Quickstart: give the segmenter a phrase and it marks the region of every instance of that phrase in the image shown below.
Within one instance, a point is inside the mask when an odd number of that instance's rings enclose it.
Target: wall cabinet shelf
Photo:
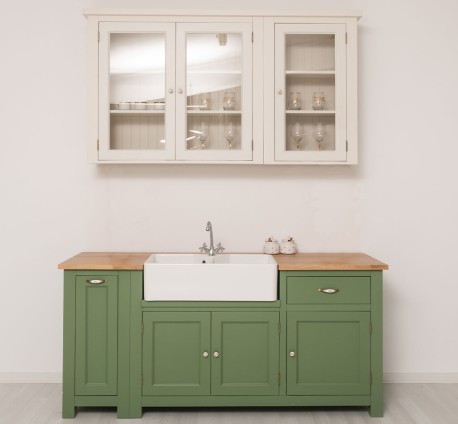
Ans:
[[[250,164],[357,164],[356,43],[356,23],[359,16],[310,16],[237,13],[227,17],[205,11],[201,17],[158,13],[125,14],[88,12],[90,69],[90,110],[89,161],[96,163],[223,163]],[[163,110],[154,107],[139,108],[138,103],[162,103]],[[291,96],[297,96],[299,100],[291,107]],[[128,107],[116,108],[118,103],[125,103]]]
[[[187,112],[189,116],[190,115],[212,116],[217,115],[225,116],[227,115],[228,116],[233,115],[238,116],[242,115],[240,111],[231,111],[211,110],[190,110]]]
[[[111,109],[110,114],[115,115],[164,115],[165,112],[160,110],[112,110]]]
[[[324,116],[328,115],[330,116],[335,115],[335,111],[333,110],[286,110],[285,113],[287,115],[307,115]]]

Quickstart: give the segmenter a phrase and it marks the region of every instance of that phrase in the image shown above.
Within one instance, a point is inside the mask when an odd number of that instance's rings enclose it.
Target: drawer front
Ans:
[[[304,276],[292,276],[287,278],[287,304],[353,304],[370,303],[370,277],[360,277],[356,276],[340,277],[312,276],[308,277]]]

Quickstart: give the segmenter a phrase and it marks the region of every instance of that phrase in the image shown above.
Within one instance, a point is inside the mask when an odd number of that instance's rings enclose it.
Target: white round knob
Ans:
[[[289,353],[290,357],[295,357],[296,355],[296,353],[292,351],[292,352]]]
[[[178,91],[179,94],[182,94],[183,92],[182,88],[181,90],[180,88]]]
[[[221,355],[216,351],[213,353],[213,355],[216,359],[217,358]]]
[[[209,354],[208,352],[203,352],[202,356],[205,358],[208,358]]]
[[[169,88],[168,91],[169,94],[173,94],[174,90],[171,88]]]

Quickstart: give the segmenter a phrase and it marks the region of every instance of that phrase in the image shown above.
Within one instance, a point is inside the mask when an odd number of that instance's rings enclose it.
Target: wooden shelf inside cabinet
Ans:
[[[335,115],[335,110],[286,110],[286,114],[289,115],[302,115],[321,116],[331,116]]]
[[[110,114],[115,115],[163,115],[165,112],[165,110],[110,110]]]

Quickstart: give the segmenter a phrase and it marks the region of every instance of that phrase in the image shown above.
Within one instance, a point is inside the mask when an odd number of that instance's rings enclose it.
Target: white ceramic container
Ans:
[[[277,240],[272,240],[274,241],[267,241],[264,243],[264,247],[263,250],[265,254],[268,254],[275,255],[280,253],[280,245]]]
[[[283,254],[285,254],[289,255],[297,253],[297,248],[295,243],[294,240],[290,239],[283,239],[281,244],[280,247],[280,252]]]

